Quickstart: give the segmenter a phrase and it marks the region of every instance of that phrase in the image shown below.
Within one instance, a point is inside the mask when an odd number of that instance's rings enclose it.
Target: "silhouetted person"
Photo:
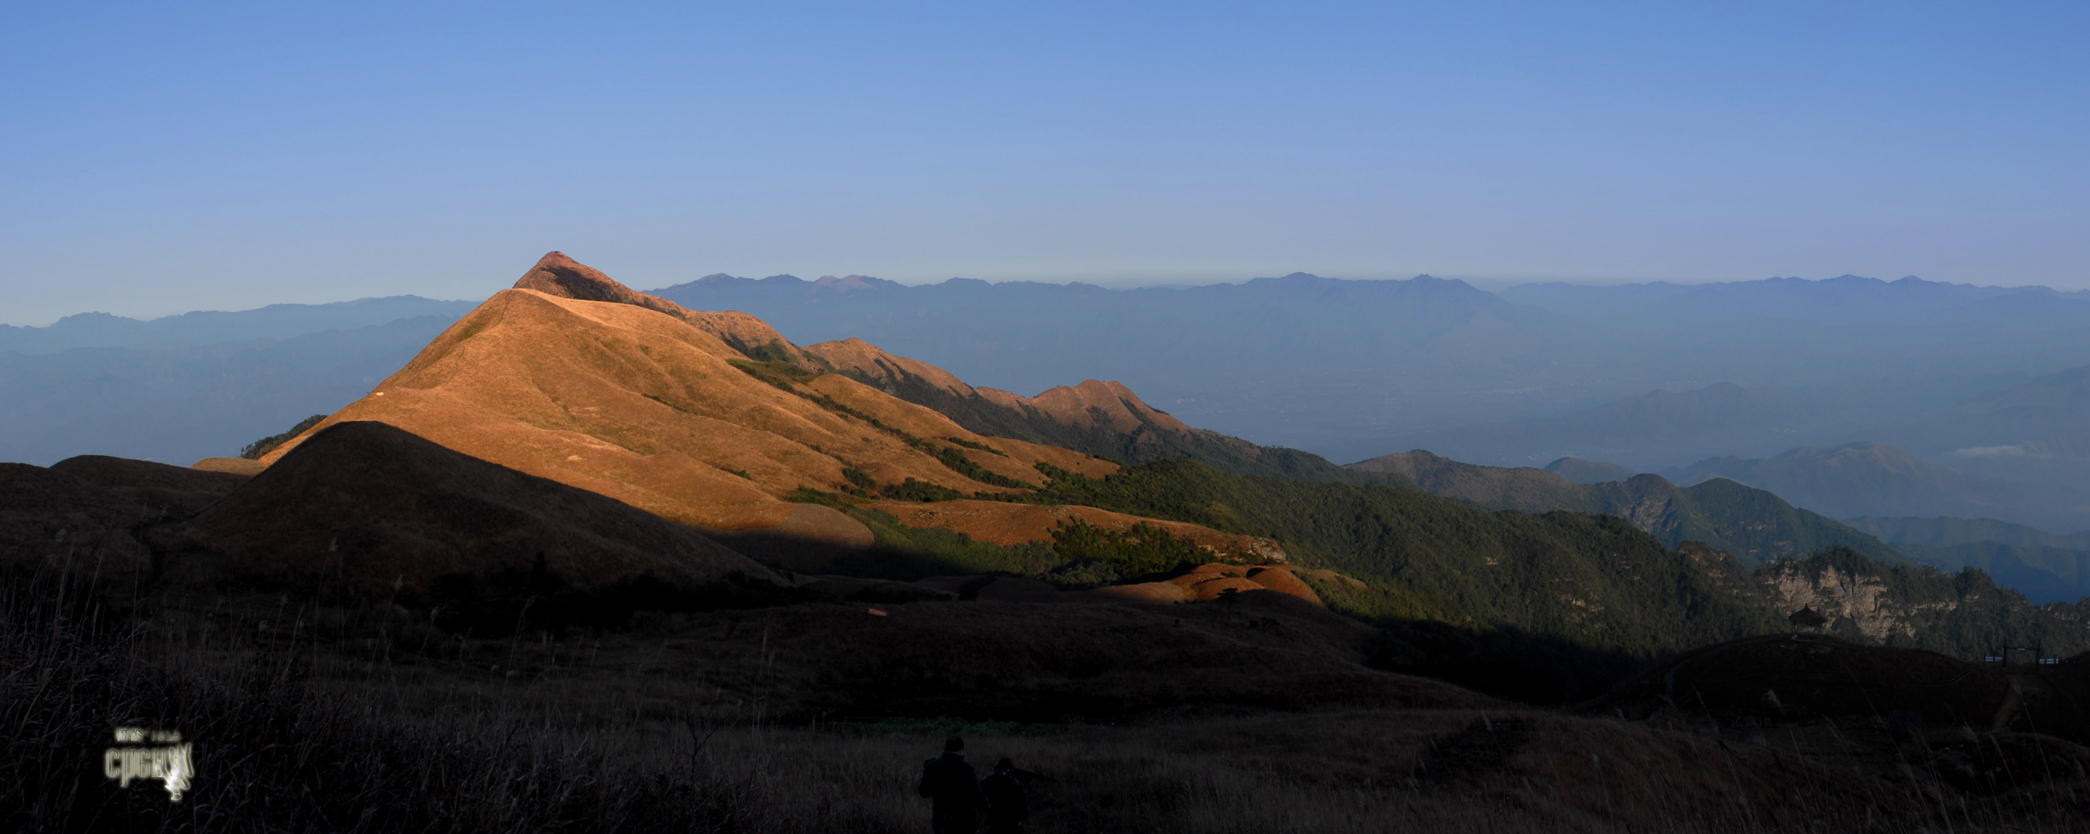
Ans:
[[[936,834],[974,834],[978,824],[978,811],[987,806],[986,798],[982,792],[973,767],[964,760],[964,741],[954,736],[946,739],[943,756],[926,761],[919,790],[920,796],[933,799],[932,830]]]
[[[1023,821],[1029,816],[1025,785],[1042,777],[1035,773],[1015,768],[1010,758],[1002,758],[995,765],[994,773],[979,784],[988,802],[988,827],[991,834],[1021,834]]]

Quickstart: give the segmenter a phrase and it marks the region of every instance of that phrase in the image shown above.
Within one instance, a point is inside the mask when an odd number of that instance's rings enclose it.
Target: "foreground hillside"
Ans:
[[[1535,710],[1427,680],[1365,669],[1358,626],[1275,595],[1172,608],[979,601],[888,604],[814,603],[656,615],[572,640],[545,633],[484,639],[439,630],[422,616],[379,608],[287,607],[276,596],[157,597],[149,621],[109,607],[51,608],[52,601],[94,599],[89,588],[8,575],[0,589],[0,664],[38,671],[0,679],[0,821],[13,830],[215,829],[366,832],[569,831],[898,832],[920,830],[928,808],[910,794],[921,763],[953,732],[984,762],[1003,756],[1053,778],[1032,788],[1033,832],[1727,831],[2074,831],[2090,820],[2082,767],[2090,758],[2050,695],[2007,709],[2010,676],[1923,654],[1777,637],[1711,648],[1643,677],[1587,711]],[[79,764],[78,750],[106,747],[110,723],[181,730],[198,765],[182,803],[170,804],[155,781],[126,788]],[[1868,704],[1867,695],[1914,683],[1919,698]],[[2073,676],[2025,681],[2077,691]]]

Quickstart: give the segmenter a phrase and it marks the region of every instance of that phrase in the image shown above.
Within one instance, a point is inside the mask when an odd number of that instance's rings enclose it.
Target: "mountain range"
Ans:
[[[329,412],[367,392],[369,387],[398,369],[432,338],[475,304],[401,296],[316,305],[279,304],[241,312],[197,312],[144,321],[101,314],[71,315],[46,328],[0,326],[0,459],[46,464],[81,454],[100,453],[179,464],[236,450],[240,444],[316,412]]]
[[[1012,451],[977,438],[1001,437],[1132,465],[1185,457],[1231,473],[1356,484],[1372,467],[1341,468],[1316,455],[1190,426],[1183,414],[1214,426],[1209,399],[1171,397],[1162,409],[1132,391],[1199,389],[1198,396],[1249,396],[1251,410],[1283,409],[1307,422],[1433,409],[1429,386],[1473,413],[1515,413],[1534,388],[1512,384],[1548,354],[1547,373],[1583,398],[1599,398],[1575,368],[1600,359],[1621,375],[1674,359],[1612,351],[1623,322],[1587,327],[1624,307],[1667,318],[1665,328],[1730,309],[1771,331],[1846,317],[1857,331],[1928,322],[1948,334],[2024,306],[2072,309],[2080,294],[1857,279],[1751,282],[1710,287],[1522,288],[1491,295],[1456,281],[1354,282],[1298,274],[1237,285],[1125,291],[1081,285],[949,283],[914,288],[860,276],[812,281],[713,276],[649,295],[580,274],[586,267],[543,265],[520,289],[659,312],[709,334],[718,344],[697,352],[751,364],[784,405],[823,401],[815,422],[861,410],[908,453],[834,464],[835,472],[775,470],[775,458],[721,440],[711,452],[728,476],[705,481],[721,495],[807,490],[943,490],[968,495],[1010,490],[960,470],[1026,485],[1040,480]],[[1988,517],[2074,530],[2085,474],[2072,432],[2086,415],[2083,369],[2036,376],[1943,372],[1867,383],[1764,388],[1722,383],[1674,394],[1658,391],[1572,415],[1419,434],[1444,459],[1551,461],[1572,482],[1626,484],[1634,471],[1663,473],[1667,489],[1692,490],[1715,478],[1756,487],[1820,515]],[[145,322],[94,315],[0,333],[5,457],[44,462],[87,451],[180,462],[223,453],[311,414],[372,407],[371,389],[419,353],[470,304],[401,297],[328,305],[278,305],[244,313],[198,313]],[[1667,514],[1627,510],[1648,497],[1571,498],[1522,504],[1497,496],[1457,496],[1482,506],[1567,508],[1623,514],[1674,546],[1691,536],[1720,540],[1754,562],[1830,539],[1803,536],[1781,545],[1726,537],[1692,518],[1678,492]],[[1020,379],[1004,388],[971,385],[941,366],[877,348],[865,335],[948,355],[988,379]],[[617,383],[647,409],[706,411],[672,391]],[[786,329],[839,337],[802,348],[763,318],[736,312],[698,312],[663,295],[711,308],[763,309]],[[1124,381],[1057,385],[1072,367],[1125,369]],[[2035,316],[2031,342],[2067,332],[2066,317]],[[762,522],[719,529],[756,529],[775,521],[751,499],[734,513]],[[1912,451],[1848,436],[1907,438]],[[582,380],[622,374],[564,368]],[[868,489],[839,474],[845,468],[870,480]],[[995,451],[933,439],[939,432]],[[541,417],[507,415],[536,431]]]
[[[259,339],[167,348],[79,347],[46,354],[0,353],[0,459],[46,464],[81,454],[111,454],[185,465],[198,459],[236,452],[243,443],[287,426],[308,415],[332,411],[362,395],[401,366],[455,318],[429,315],[343,329],[332,329],[280,339]]]
[[[1566,456],[1664,472],[1714,457],[1770,458],[1795,448],[1876,441],[1979,477],[2056,491],[2085,488],[2081,369],[2090,364],[2083,293],[1852,278],[1616,287],[1529,286],[1488,293],[1454,280],[1349,281],[1298,274],[1231,285],[1115,290],[1092,286],[957,280],[913,287],[861,276],[806,281],[786,276],[757,280],[713,276],[658,291],[689,309],[738,310],[760,317],[799,343],[863,339],[980,385],[1028,395],[1083,378],[1116,379],[1177,419],[1227,434],[1352,461],[1411,447],[1487,465],[1536,466]],[[229,357],[235,353],[313,378],[381,379],[409,358],[376,327],[413,319],[452,320],[473,304],[401,297],[328,305],[281,305],[238,313],[197,313],[143,322],[98,315],[72,316],[50,327],[0,330],[0,391],[6,402],[38,404],[0,417],[16,442],[5,456],[44,463],[94,450],[110,408],[82,380],[122,379],[168,421],[248,436],[345,403],[362,391],[330,389],[295,407],[242,384],[254,372]],[[177,463],[208,454],[168,431],[123,453]],[[342,335],[318,356],[276,346],[330,328]],[[154,437],[150,424],[134,419],[126,436]],[[368,353],[369,362],[328,363]]]
[[[373,390],[255,460],[231,468],[260,473],[173,530],[147,537],[171,562],[210,566],[221,577],[271,564],[261,553],[306,552],[337,574],[330,587],[429,600],[460,586],[513,583],[537,570],[581,594],[606,582],[648,580],[693,590],[730,576],[811,588],[792,576],[841,574],[903,584],[957,572],[1023,577],[1047,588],[1117,590],[1139,600],[1199,599],[1225,588],[1280,589],[1361,616],[1419,619],[1470,628],[1513,628],[1635,657],[1769,627],[1771,612],[1818,586],[1792,572],[1813,553],[1843,552],[1832,581],[1926,588],[1882,541],[1724,478],[1680,488],[1655,475],[1582,486],[1550,472],[1474,467],[1416,451],[1345,468],[1304,452],[1261,446],[1186,425],[1119,383],[1092,380],[1030,397],[967,384],[954,374],[855,338],[800,346],[749,314],[699,311],[625,287],[599,272],[552,252],[515,284],[460,318]],[[635,521],[597,521],[509,539],[464,533],[520,511],[548,519],[585,514],[572,489],[697,531],[682,556],[650,568],[636,555],[593,568],[572,540],[639,540]],[[1878,605],[1837,614],[1852,636],[1976,651],[1959,620]],[[1920,605],[1946,613],[2002,593],[1983,579]],[[2005,609],[2043,635],[2062,631],[2073,607],[2044,614],[2020,600]],[[1222,572],[1170,579],[1199,561],[1257,566],[1261,579]],[[359,509],[415,522],[357,522]],[[651,543],[629,553],[668,553],[675,548]]]
[[[395,371],[320,419],[271,426],[246,457],[205,459],[188,468],[100,454],[0,467],[0,618],[33,639],[0,641],[9,668],[44,669],[52,681],[8,675],[0,710],[25,727],[71,712],[63,754],[10,758],[50,773],[78,765],[76,747],[106,740],[110,700],[178,723],[244,790],[352,749],[377,773],[438,742],[380,735],[383,725],[471,705],[475,721],[541,729],[630,712],[635,740],[673,727],[676,762],[742,726],[760,743],[896,732],[941,739],[955,723],[976,739],[1094,738],[1122,747],[1118,727],[1157,728],[1227,759],[1274,747],[1338,749],[1300,729],[1384,744],[1384,728],[1432,722],[1404,751],[1344,763],[1336,784],[1353,791],[1352,770],[1414,796],[1499,771],[1530,791],[1526,760],[1601,761],[1610,775],[1713,785],[1691,803],[1733,803],[1727,772],[1782,774],[1751,795],[1770,805],[1827,784],[1843,792],[1819,807],[1860,807],[1916,767],[1943,774],[1946,803],[1987,790],[2073,789],[2027,764],[1971,759],[1971,741],[2037,753],[2090,739],[2083,603],[2034,603],[1975,568],[1949,572],[1910,562],[1886,541],[1722,476],[1686,486],[1590,461],[1557,460],[1550,470],[1474,466],[1416,450],[1342,468],[1319,456],[1197,428],[1120,381],[1091,379],[1024,397],[852,338],[800,345],[748,313],[699,310],[635,290],[554,251],[507,288],[432,335]],[[1939,545],[1985,534],[2039,547],[2056,543],[1990,522],[1931,525],[1900,519],[1872,529]],[[2081,656],[2040,677],[1975,661],[2006,645]],[[1760,748],[1767,729],[1825,734],[1821,745]],[[416,762],[416,776],[515,749]],[[1076,767],[1053,767],[1067,782],[1112,789]],[[337,740],[283,754],[291,734]],[[170,657],[188,678],[148,678]],[[476,786],[528,783],[507,771]],[[1780,818],[1821,822],[1814,806]],[[240,734],[264,722],[281,736]]]
[[[199,311],[145,320],[92,312],[68,316],[46,327],[0,326],[0,353],[14,352],[29,355],[51,354],[82,347],[162,350],[247,342],[278,341],[330,330],[352,330],[383,325],[402,320],[430,317],[455,319],[477,305],[466,301],[439,301],[410,295],[374,298],[323,304],[276,304],[239,312]]]
[[[1910,558],[1948,571],[1969,567],[1980,569],[2004,584],[2018,589],[2035,602],[2079,600],[2090,595],[2090,531],[2064,536],[2021,525],[1980,518],[1867,518],[1850,519],[1849,525],[1879,537]]]
[[[1028,392],[1082,374],[1116,377],[1196,425],[1349,460],[1416,446],[1483,463],[1531,465],[1568,455],[1657,469],[1720,454],[1764,456],[1789,448],[1877,438],[1835,433],[1881,414],[1938,407],[1974,394],[2090,363],[2090,296],[2033,288],[2001,288],[1846,277],[1827,281],[1783,279],[1686,287],[1535,285],[1488,293],[1455,280],[1349,281],[1298,274],[1231,285],[1123,290],[1089,286],[967,281],[911,286],[858,276],[807,281],[786,275],[757,280],[715,275],[656,291],[690,307],[750,311],[801,340],[861,337],[986,384]],[[1694,442],[1654,460],[1624,459],[1595,444],[1563,449],[1537,443],[1511,460],[1417,438],[1462,426],[1560,417],[1653,391],[1696,390],[1724,381],[1749,390],[1798,388],[1809,395],[1782,407],[1792,420],[1735,419],[1712,435],[1760,424],[1775,425],[1771,449]],[[1825,401],[1845,420],[1815,420]]]

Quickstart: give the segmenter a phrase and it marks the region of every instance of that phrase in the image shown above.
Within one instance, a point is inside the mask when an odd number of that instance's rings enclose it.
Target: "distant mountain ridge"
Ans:
[[[1245,367],[1298,367],[1329,360],[1319,343],[1336,334],[1366,350],[1424,347],[1448,338],[1480,347],[1482,337],[1518,338],[1507,326],[1542,326],[1546,315],[1517,307],[1459,281],[1422,276],[1406,281],[1348,281],[1297,273],[1282,277],[1182,288],[1109,289],[1089,284],[990,283],[964,278],[915,287],[863,276],[806,281],[786,274],[758,280],[718,275],[653,291],[655,296],[696,308],[749,310],[801,342],[860,338],[902,355],[938,357],[927,361],[969,380],[995,380],[993,388],[1040,391],[1073,376],[1122,376],[1120,370],[1153,374],[1155,364],[1208,377],[1209,372],[1186,369],[1187,361],[1221,363],[1233,372]]]
[[[1194,416],[1196,425],[1266,444],[1310,448],[1310,438],[1368,414],[1399,416],[1376,405],[1400,393],[1409,405],[1481,411],[1485,406],[1462,394],[1536,348],[1546,334],[1567,335],[1573,323],[1509,303],[1460,281],[1421,276],[1407,281],[1349,281],[1296,273],[1281,277],[1193,287],[1110,289],[1089,284],[999,283],[960,279],[913,287],[861,276],[808,281],[787,275],[754,280],[718,275],[653,291],[660,296],[693,308],[741,310],[756,314],[801,343],[857,337],[949,371],[980,386],[1027,393],[1081,378],[1119,379],[1168,412]],[[1414,371],[1437,364],[1426,371],[1431,394],[1371,389],[1368,382],[1386,379],[1407,387]],[[1325,404],[1330,395],[1357,407],[1293,409],[1278,404],[1303,395]]]
[[[331,412],[367,393],[456,320],[452,315],[402,319],[379,325],[322,331],[278,340],[255,340],[166,349],[83,347],[39,355],[0,351],[0,460],[47,464],[82,454],[108,454],[185,466],[201,458],[234,455],[244,443],[280,431],[310,414]]]
[[[278,304],[237,312],[200,311],[142,321],[95,312],[69,316],[47,327],[0,326],[0,459],[45,464],[81,454],[100,453],[183,465],[204,457],[234,454],[240,445],[313,413],[335,411],[399,368],[433,336],[475,306],[474,302],[436,300],[408,295],[323,304]]]
[[[1356,281],[1295,275],[1206,287],[1113,290],[1079,284],[989,283],[956,279],[941,284],[904,286],[859,274],[806,281],[785,275],[758,280],[711,276],[662,291],[696,310],[737,310],[771,323],[798,344],[854,337],[952,372],[978,386],[1028,394],[1080,379],[1118,379],[1158,410],[1223,434],[1357,461],[1398,448],[1428,448],[1461,460],[1493,465],[1542,465],[1561,456],[1611,462],[1653,472],[1714,456],[1761,458],[1800,446],[1831,446],[1865,438],[1899,446],[1975,475],[2042,484],[2083,483],[2085,467],[2069,450],[2089,444],[2030,430],[2066,422],[2063,411],[2043,418],[2023,409],[1966,414],[1965,430],[1920,437],[1899,431],[1901,415],[1923,414],[2064,368],[2090,366],[2090,320],[2077,293],[2039,294],[2027,288],[1965,288],[1926,282],[1788,280],[1646,289],[1550,287],[1545,293],[1486,293],[1459,281]],[[1644,420],[1629,425],[1597,419],[1582,427],[1546,423],[1657,391],[1701,391],[1722,381],[1748,394],[1724,404],[1682,395],[1643,404]],[[103,332],[94,344],[52,339],[68,328],[10,328],[0,349],[29,353],[66,346],[110,346]],[[175,341],[245,336],[233,327]],[[245,313],[170,317],[154,326]],[[1964,461],[1939,456],[1969,450]]]
[[[1845,520],[1847,524],[1891,543],[1905,543],[1935,548],[1990,541],[2017,547],[2052,547],[2090,550],[2090,530],[2061,535],[2032,527],[1985,518],[1908,518],[1861,517]]]
[[[2013,486],[1973,476],[1920,459],[1902,449],[1870,441],[1860,441],[1831,448],[1807,447],[1791,450],[1770,459],[1746,460],[1730,456],[1699,461],[1670,474],[1679,483],[1689,486],[1718,476],[1774,492],[1794,503],[1837,518],[1895,514],[1976,517],[2012,512],[2012,505],[2024,500]]]
[[[1453,457],[1489,464],[1535,464],[1563,456],[1608,461],[1664,474],[1684,484],[1714,473],[1777,491],[1799,504],[1836,516],[1990,516],[2062,530],[2090,527],[2090,428],[2090,365],[2034,377],[1998,375],[1880,381],[1858,385],[1752,388],[1726,383],[1678,392],[1660,391],[1559,417],[1471,426],[1400,439]],[[1882,448],[1862,454],[1851,443],[1873,442]],[[1713,454],[1683,457],[1696,448]]]
[[[198,311],[146,320],[133,319],[102,313],[84,313],[66,317],[46,327],[0,326],[0,353],[12,351],[30,355],[47,354],[81,347],[161,350],[259,340],[281,340],[329,330],[380,326],[404,319],[439,316],[454,320],[476,306],[476,302],[437,300],[405,295],[320,304],[276,304],[238,312]]]
[[[1355,281],[1296,274],[1235,284],[1122,290],[1080,284],[1000,283],[961,279],[910,287],[861,275],[808,281],[787,275],[754,280],[717,274],[656,291],[689,307],[750,311],[801,342],[859,337],[989,386],[1027,393],[1078,377],[1118,378],[1170,413],[1223,433],[1352,461],[1398,448],[1425,448],[1491,465],[1538,465],[1568,455],[1653,470],[1721,454],[1765,456],[1785,449],[1866,439],[1881,417],[1933,408],[1992,387],[2090,362],[2090,295],[2035,288],[1992,288],[1855,278],[1626,287],[1526,286],[1491,294],[1456,281],[1422,277],[1406,281]],[[1603,421],[1550,442],[1457,443],[1449,432],[1496,421],[1550,420],[1654,390],[1693,390],[1724,381],[1749,389],[1793,388],[1798,394],[1743,410],[1700,409],[1723,428],[1695,429],[1688,399],[1661,405],[1675,413],[1651,422],[1656,431],[1600,437]]]
[[[1859,518],[1850,520],[1851,526],[1876,535],[1915,560],[1947,571],[1970,567],[1984,571],[2003,584],[2018,589],[2035,603],[2075,601],[2090,595],[2090,531],[2061,535],[1988,518]]]
[[[1774,277],[1760,280],[1690,284],[1653,283],[1594,285],[1547,282],[1512,286],[1498,293],[1510,301],[1564,311],[1598,312],[1641,304],[1660,305],[1669,311],[1716,307],[1733,317],[1829,318],[1848,315],[1848,310],[1827,311],[1825,301],[1861,306],[1860,315],[1884,318],[1947,312],[1971,304],[2011,305],[2024,302],[2090,303],[2090,291],[2062,291],[2043,286],[2002,287],[1927,281],[1912,275],[1892,281],[1846,274],[1831,279],[1813,280],[1794,277]]]
[[[1902,556],[1877,538],[1813,512],[1797,508],[1769,492],[1719,478],[1682,488],[1655,474],[1641,474],[1624,481],[1578,484],[1553,472],[1538,469],[1489,467],[1463,463],[1419,450],[1388,455],[1348,465],[1350,469],[1398,476],[1429,493],[1490,509],[1540,513],[1561,510],[1621,517],[1673,548],[1687,541],[1699,541],[1735,555],[1744,565],[1759,566],[1781,558],[1798,558],[1834,547],[1847,547],[1883,562],[1900,562]]]

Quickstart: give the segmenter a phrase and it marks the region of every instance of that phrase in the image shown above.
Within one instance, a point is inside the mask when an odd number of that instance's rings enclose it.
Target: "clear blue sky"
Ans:
[[[480,298],[510,283],[544,250],[561,249],[643,289],[712,273],[871,274],[912,283],[953,277],[1159,283],[1233,280],[1300,270],[1347,277],[1700,281],[1853,274],[1984,283],[2090,287],[2090,14],[2083,3],[1434,4],[665,4],[9,4],[1,6],[9,48],[0,54],[0,242],[10,254],[0,285],[0,323],[39,324],[83,309],[142,315],[391,294]]]

